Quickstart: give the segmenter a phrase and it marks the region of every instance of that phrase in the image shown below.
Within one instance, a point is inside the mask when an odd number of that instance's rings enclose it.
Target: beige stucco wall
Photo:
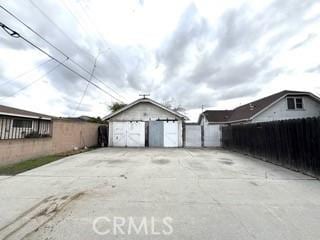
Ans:
[[[64,120],[53,120],[52,131],[52,137],[48,138],[42,138],[11,140],[0,140],[0,166],[6,165],[33,158],[65,152],[73,150],[75,147],[82,148],[85,146],[92,146],[97,145],[98,135],[98,128],[99,124],[80,121]]]

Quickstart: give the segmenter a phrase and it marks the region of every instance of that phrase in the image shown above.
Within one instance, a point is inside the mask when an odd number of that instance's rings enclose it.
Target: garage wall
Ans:
[[[114,146],[113,139],[113,131],[114,131],[113,127],[114,123],[117,124],[116,122],[128,122],[132,121],[145,122],[168,119],[171,120],[176,120],[177,116],[159,107],[147,102],[142,102],[144,103],[139,103],[123,112],[116,115],[109,120],[109,140],[110,146]],[[182,139],[183,131],[183,126],[182,121],[178,121],[178,146],[181,147],[183,146],[183,137]]]
[[[167,111],[164,110],[152,104],[148,103],[140,103],[130,108],[123,112],[113,117],[112,117],[111,121],[147,121],[161,119],[176,119],[176,116]]]
[[[125,132],[121,135],[127,135],[126,131],[127,131],[126,123],[127,124],[131,122],[123,121],[120,122],[112,121],[110,122],[109,123],[109,146],[119,146],[114,140],[114,135],[119,135],[113,131],[118,131],[120,131],[115,128],[122,124],[123,126],[123,127],[122,131]],[[176,121],[178,128],[178,147],[182,147],[183,145],[183,125],[182,121]],[[141,147],[146,146],[144,145],[138,145]],[[159,138],[163,138],[163,136],[159,136]],[[145,134],[145,131],[143,131],[143,134]],[[142,140],[145,141],[145,139]],[[145,123],[144,121],[143,123]],[[140,122],[141,124],[141,121]],[[162,133],[163,135],[163,132]]]

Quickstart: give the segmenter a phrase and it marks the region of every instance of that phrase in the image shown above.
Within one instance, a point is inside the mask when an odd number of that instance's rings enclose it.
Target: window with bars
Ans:
[[[22,139],[23,138],[37,138],[50,137],[52,129],[52,122],[47,120],[35,119],[22,118],[5,116],[0,115],[0,140]]]
[[[32,120],[17,119],[13,119],[13,128],[32,128]]]

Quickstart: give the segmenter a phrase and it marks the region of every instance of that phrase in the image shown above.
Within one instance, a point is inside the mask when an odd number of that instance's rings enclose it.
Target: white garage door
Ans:
[[[145,145],[145,123],[143,122],[113,122],[113,129],[112,134],[113,146],[118,147],[144,147]]]
[[[145,123],[143,122],[128,122],[127,127],[127,146],[130,147],[144,147],[145,145]]]
[[[179,140],[178,133],[178,122],[176,121],[170,121],[168,122],[164,122],[163,128],[164,136],[163,134],[164,142],[164,147],[178,147],[178,138]]]
[[[207,147],[220,147],[221,145],[221,134],[220,125],[205,125],[204,128],[204,146]]]
[[[201,126],[199,125],[185,125],[185,135],[186,137],[185,142],[185,146],[188,147],[201,147]]]
[[[113,122],[112,125],[112,140],[113,146],[118,147],[125,147],[126,145],[126,134],[127,122]]]

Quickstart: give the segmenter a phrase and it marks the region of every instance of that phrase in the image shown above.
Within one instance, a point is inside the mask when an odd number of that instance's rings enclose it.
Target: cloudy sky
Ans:
[[[59,116],[76,116],[80,115],[103,116],[108,113],[108,104],[119,100],[128,103],[138,98],[140,93],[150,93],[152,98],[160,102],[171,102],[175,107],[179,105],[187,109],[190,117],[195,119],[202,104],[211,109],[229,109],[266,95],[286,89],[311,91],[320,95],[320,2],[315,0],[292,0],[256,1],[228,0],[221,1],[205,0],[194,1],[184,0],[99,0],[0,0],[0,4],[54,45],[59,51],[48,44],[11,16],[0,7],[0,21],[56,58],[89,80],[90,74],[95,68],[92,81],[105,91],[102,91],[90,84],[86,92],[87,82],[63,67],[19,38],[12,38],[0,27],[0,104],[17,107]]]

